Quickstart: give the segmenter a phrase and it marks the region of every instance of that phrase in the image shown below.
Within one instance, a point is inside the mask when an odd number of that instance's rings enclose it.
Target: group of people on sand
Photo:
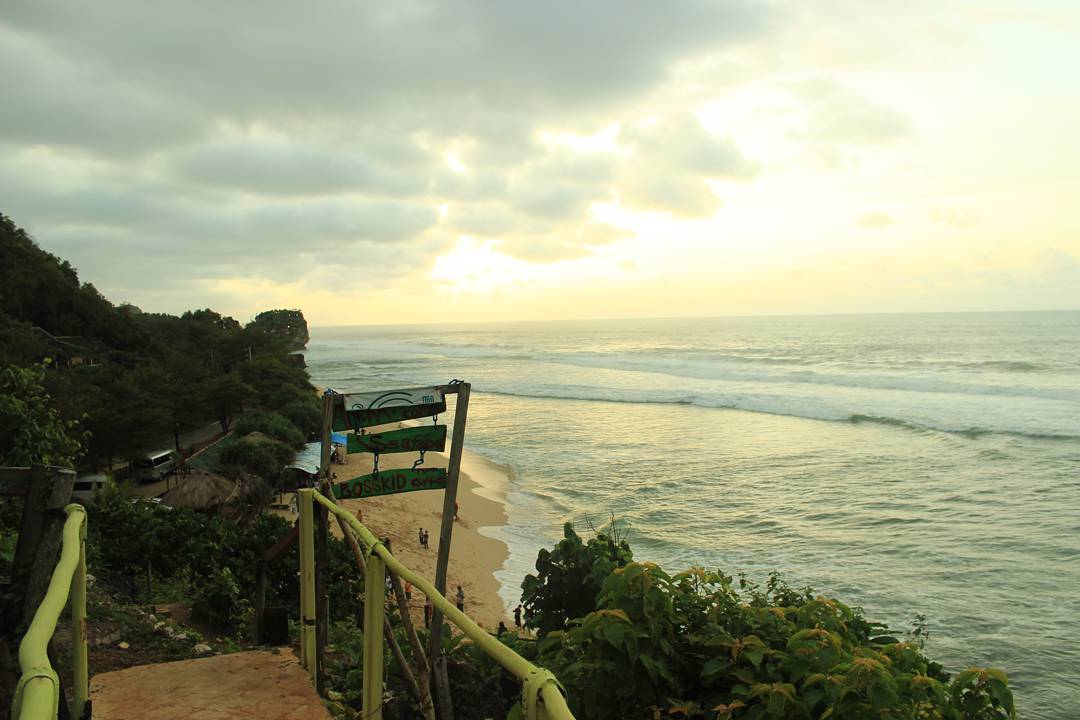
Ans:
[[[430,598],[425,597],[424,616],[425,628],[430,628],[434,612],[434,607]],[[457,585],[455,596],[455,604],[458,610],[464,612],[465,595],[461,585]]]
[[[429,531],[424,529],[421,525],[418,532],[419,545],[425,549],[429,549]]]

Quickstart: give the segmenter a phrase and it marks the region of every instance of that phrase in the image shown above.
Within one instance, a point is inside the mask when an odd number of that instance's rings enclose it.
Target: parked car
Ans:
[[[146,483],[158,481],[174,468],[178,461],[176,454],[168,449],[147,454],[132,465],[132,478],[135,482]]]
[[[115,483],[108,475],[102,474],[85,474],[77,476],[73,486],[72,495],[72,501],[75,502],[85,503],[92,499],[95,493],[107,487],[112,487]]]

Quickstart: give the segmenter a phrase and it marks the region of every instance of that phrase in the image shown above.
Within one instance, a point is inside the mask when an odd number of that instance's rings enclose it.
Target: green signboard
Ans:
[[[361,435],[348,434],[347,450],[349,454],[362,452],[395,453],[433,450],[438,451],[445,450],[446,426],[419,426],[384,432]]]
[[[342,404],[336,407],[333,425],[334,430],[344,430],[370,427],[410,419],[434,416],[446,411],[446,403],[444,394],[438,387],[424,387],[362,393],[347,393],[342,395]]]
[[[397,469],[385,470],[378,473],[360,476],[351,480],[333,485],[332,490],[336,499],[352,499],[432,489],[445,489],[447,481],[447,471],[443,468],[420,468],[418,469]]]

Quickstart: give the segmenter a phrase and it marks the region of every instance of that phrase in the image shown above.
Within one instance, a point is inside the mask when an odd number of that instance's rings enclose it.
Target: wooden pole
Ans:
[[[458,482],[471,386],[468,382],[456,385],[457,393],[450,453],[447,471],[448,475],[445,493],[439,539],[435,586],[439,593],[445,596],[448,565],[457,498]],[[446,660],[442,653],[442,637],[443,615],[437,607],[432,616],[429,656],[432,662],[441,720],[454,720],[446,667]]]
[[[371,554],[367,559],[365,581],[365,616],[363,632],[363,676],[362,717],[366,719],[381,720],[383,672],[383,634],[385,591],[385,563],[377,554]]]
[[[36,465],[31,467],[31,486],[25,502],[22,528],[17,544],[12,574],[12,588],[25,588],[21,617],[23,624],[29,625],[46,591],[53,572],[60,545],[64,518],[62,510],[70,501],[75,475],[74,471],[50,466]]]

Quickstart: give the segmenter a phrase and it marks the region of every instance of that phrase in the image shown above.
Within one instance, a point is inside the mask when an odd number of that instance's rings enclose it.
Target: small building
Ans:
[[[56,366],[62,368],[86,365],[100,365],[108,355],[113,352],[112,348],[95,339],[82,336],[66,335],[54,335],[36,325],[32,330],[37,337],[45,343]]]

